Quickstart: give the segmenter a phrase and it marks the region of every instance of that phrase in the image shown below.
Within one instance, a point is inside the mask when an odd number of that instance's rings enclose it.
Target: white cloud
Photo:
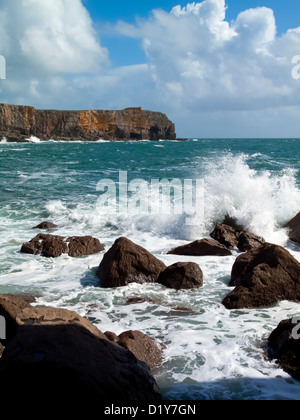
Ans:
[[[221,136],[241,136],[244,128],[244,136],[274,136],[285,131],[287,136],[299,135],[300,81],[292,78],[292,57],[300,54],[300,28],[292,28],[280,37],[276,32],[276,23],[273,11],[265,7],[245,10],[238,15],[235,21],[227,22],[225,0],[208,0],[175,7],[169,12],[155,9],[149,19],[138,19],[134,25],[120,21],[113,29],[114,33],[139,40],[146,55],[145,65],[112,68],[109,62],[108,52],[101,44],[93,29],[93,23],[81,0],[2,0],[0,8],[0,53],[6,56],[9,68],[7,79],[0,84],[0,94],[4,100],[15,103],[20,102],[42,107],[85,108],[120,108],[128,106],[142,106],[146,108],[166,112],[175,122],[180,135],[195,136]]]

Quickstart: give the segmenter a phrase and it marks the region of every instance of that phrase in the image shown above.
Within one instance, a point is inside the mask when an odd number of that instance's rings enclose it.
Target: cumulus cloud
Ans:
[[[135,24],[120,22],[111,29],[120,36],[134,38],[140,43],[146,57],[145,64],[114,68],[109,64],[109,52],[103,47],[94,31],[90,16],[80,0],[2,0],[0,8],[0,54],[5,55],[10,70],[7,80],[0,86],[2,101],[26,103],[42,107],[87,108],[120,108],[128,106],[139,106],[165,112],[178,124],[180,135],[242,136],[244,127],[244,135],[299,135],[300,87],[299,81],[292,79],[292,57],[300,54],[300,28],[292,28],[279,37],[276,31],[276,23],[273,11],[266,7],[244,10],[231,22],[227,22],[225,0],[207,0],[174,7],[171,11],[153,10],[150,18],[137,20]]]

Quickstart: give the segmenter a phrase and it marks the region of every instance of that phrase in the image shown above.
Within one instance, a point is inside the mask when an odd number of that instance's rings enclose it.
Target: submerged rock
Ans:
[[[300,301],[300,263],[285,249],[277,245],[267,243],[246,253],[239,256],[233,266],[231,277],[230,286],[236,286],[234,290],[226,296],[222,303],[229,309],[248,308],[255,308],[273,305],[282,300]]]
[[[80,237],[73,237],[67,238],[60,236],[41,233],[28,242],[23,244],[21,248],[21,253],[36,255],[40,255],[49,258],[55,258],[60,256],[63,254],[67,254],[72,257],[81,257],[102,252],[106,247],[97,239],[90,236]]]
[[[220,244],[218,241],[211,239],[204,239],[200,240],[197,240],[191,243],[186,245],[180,246],[168,252],[168,254],[176,255],[189,256],[212,256],[210,255],[227,256],[232,255],[231,251],[224,245]]]
[[[203,286],[203,273],[198,264],[189,262],[178,262],[168,267],[163,271],[160,274],[158,278],[158,283],[162,284],[163,286],[177,290],[184,289],[193,289],[198,288]]]
[[[268,354],[270,361],[275,359],[280,367],[294,378],[300,381],[300,318],[283,320],[268,338]]]
[[[106,288],[126,286],[131,283],[157,282],[158,276],[166,267],[164,263],[158,259],[148,251],[142,247],[134,243],[125,237],[118,238],[113,245],[104,256],[99,266],[97,274],[101,282],[101,286]]]
[[[43,221],[45,222],[43,222],[38,225],[32,228],[34,229],[49,230],[54,229],[58,227],[57,225],[51,222]]]
[[[300,244],[300,211],[286,226],[289,230],[289,236],[290,240],[299,244]]]

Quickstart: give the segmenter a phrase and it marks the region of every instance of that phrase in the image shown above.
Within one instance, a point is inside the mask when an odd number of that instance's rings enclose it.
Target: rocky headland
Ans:
[[[96,141],[100,139],[107,140],[117,140],[121,141],[132,140],[158,140],[163,139],[172,140],[176,140],[175,126],[164,113],[148,111],[138,108],[129,108],[122,110],[83,110],[78,111],[56,110],[42,110],[29,106],[21,106],[5,104],[0,104],[0,139],[4,138],[9,142],[25,142],[32,137],[36,137],[43,141],[51,140],[62,141]]]

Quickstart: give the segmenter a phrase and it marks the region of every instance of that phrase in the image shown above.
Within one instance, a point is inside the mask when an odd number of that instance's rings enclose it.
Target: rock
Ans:
[[[34,227],[32,228],[34,229],[49,230],[54,229],[58,227],[57,225],[50,222],[45,221]]]
[[[238,249],[243,252],[246,252],[252,249],[257,248],[264,244],[265,240],[263,238],[256,235],[250,232],[246,231],[242,231],[238,236]]]
[[[74,410],[73,402],[80,402],[80,406],[90,407],[100,401],[161,401],[161,394],[148,366],[139,360],[129,351],[111,343],[106,339],[99,338],[82,326],[73,324],[51,325],[40,325],[24,325],[19,328],[17,334],[6,347],[0,360],[1,394],[2,401],[10,401],[13,394],[16,403],[23,406],[33,399],[40,404],[48,406],[49,400],[56,408],[69,406],[69,410]]]
[[[137,359],[142,361],[147,364],[150,368],[152,370],[156,368],[161,364],[162,360],[162,354],[165,347],[152,338],[145,334],[139,331],[127,331],[117,336],[111,332],[106,332],[105,335],[110,338],[111,341],[120,346],[130,351],[135,355]]]
[[[2,340],[2,344],[9,342],[16,334],[20,326],[27,325],[47,325],[51,326],[67,324],[73,324],[81,326],[85,328],[95,335],[101,338],[105,338],[104,334],[95,326],[85,318],[82,317],[75,312],[60,308],[46,307],[34,307],[30,305],[30,303],[19,296],[0,294],[0,315],[5,317],[6,323],[6,341]]]
[[[166,115],[159,112],[146,111],[141,108],[129,108],[122,110],[88,110],[76,111],[42,110],[27,106],[19,106],[4,104],[0,104],[0,138],[5,137],[8,141],[27,141],[32,135],[42,140],[55,140],[74,141],[79,140],[92,141],[96,141],[100,139],[111,140],[140,140],[145,139],[152,140],[167,139],[176,140],[175,126]]]
[[[180,246],[168,252],[168,254],[187,256],[208,256],[212,255],[227,256],[232,255],[231,251],[227,247],[212,239],[203,239],[201,240],[197,240],[191,243],[186,245]]]
[[[246,253],[239,256],[233,266],[231,277],[230,286],[237,286],[234,290],[226,296],[222,303],[229,309],[266,307],[277,303],[282,300],[300,301],[300,264],[288,251],[281,247],[270,243],[265,244]]]
[[[232,222],[232,226],[224,224],[216,224],[214,231],[210,235],[211,237],[227,247],[238,248],[240,251],[245,252],[257,247],[261,246],[265,241],[263,238],[245,230],[240,231],[238,225]]]
[[[68,247],[64,237],[56,235],[43,234],[39,234],[28,242],[23,244],[21,249],[21,253],[36,255],[40,254],[41,255],[48,258],[55,258],[60,256],[68,252]]]
[[[277,362],[281,368],[297,380],[300,380],[300,325],[297,326],[297,321],[293,319],[288,319],[281,322],[275,330],[270,334],[268,341],[268,354],[270,360],[277,359]]]
[[[203,286],[203,274],[198,264],[189,262],[178,262],[168,267],[162,272],[160,274],[158,278],[158,283],[162,284],[163,286],[177,290],[184,289],[191,289],[198,288]]]
[[[166,265],[141,246],[134,243],[125,237],[118,238],[113,245],[104,256],[99,266],[97,274],[101,282],[101,286],[106,288],[126,286],[130,283],[137,282],[135,283],[156,282],[161,271],[165,269]]]
[[[105,246],[97,239],[89,236],[81,237],[73,237],[67,238],[60,236],[41,233],[28,242],[23,244],[20,252],[35,255],[40,255],[49,258],[55,258],[60,256],[63,254],[67,254],[72,257],[80,257],[99,253],[105,249]]]
[[[87,236],[83,237],[71,237],[66,240],[68,242],[69,248],[68,255],[71,257],[79,257],[96,254],[101,252],[105,249],[105,245],[101,244],[99,240],[90,236]]]
[[[224,224],[217,224],[214,230],[210,235],[213,239],[224,245],[228,248],[229,247],[237,247],[238,245],[238,238],[237,231],[232,227],[228,225]]]
[[[300,244],[300,211],[286,226],[289,230],[289,239],[296,243]]]

